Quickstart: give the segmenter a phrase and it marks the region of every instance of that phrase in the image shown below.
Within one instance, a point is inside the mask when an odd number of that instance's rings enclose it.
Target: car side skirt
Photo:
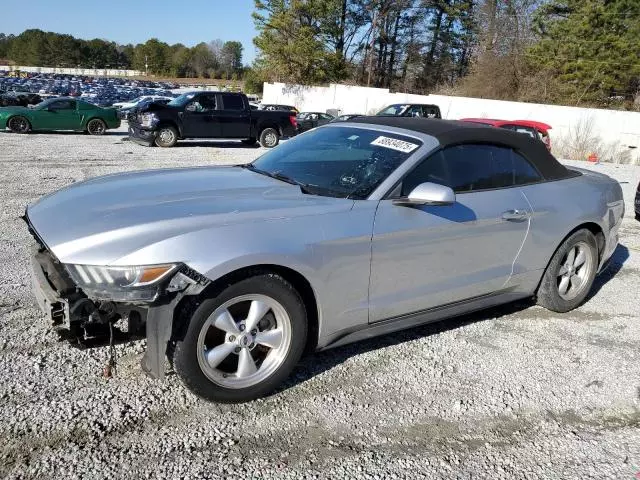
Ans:
[[[339,331],[327,338],[317,350],[321,351],[386,334],[430,323],[436,322],[461,315],[527,298],[531,298],[532,294],[511,288],[493,293],[420,311],[383,320],[373,323]]]

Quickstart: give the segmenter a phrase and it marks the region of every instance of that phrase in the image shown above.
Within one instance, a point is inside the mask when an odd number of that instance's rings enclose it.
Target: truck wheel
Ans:
[[[14,116],[8,120],[7,125],[10,131],[16,133],[28,133],[31,129],[31,125],[29,121],[25,117],[21,116]]]
[[[228,403],[246,402],[268,394],[276,388],[288,377],[304,351],[307,334],[307,319],[305,306],[298,293],[290,283],[278,275],[264,272],[230,285],[223,290],[215,292],[201,303],[191,317],[184,338],[176,342],[173,357],[175,370],[189,389],[206,400]]]
[[[250,138],[242,140],[242,142],[244,145],[251,146],[255,145],[257,141],[256,138],[252,137],[250,137]]]
[[[278,145],[279,141],[279,133],[273,128],[266,128],[261,132],[259,141],[262,146],[266,148],[272,148]]]
[[[177,143],[178,137],[178,132],[174,127],[170,126],[161,126],[156,134],[155,143],[158,147],[173,147]]]

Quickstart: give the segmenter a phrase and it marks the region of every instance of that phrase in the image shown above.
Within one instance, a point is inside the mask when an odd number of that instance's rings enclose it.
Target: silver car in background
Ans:
[[[247,401],[270,393],[287,378],[305,350],[319,350],[533,296],[541,306],[564,313],[579,306],[616,248],[624,206],[620,185],[605,175],[561,166],[540,142],[514,132],[458,122],[409,118],[359,117],[351,121],[326,125],[294,138],[247,165],[144,171],[105,176],[72,185],[29,206],[24,216],[36,241],[32,264],[35,295],[50,324],[80,342],[107,335],[115,323],[129,321],[129,332],[146,325],[147,348],[142,367],[152,376],[162,378],[166,354],[189,389],[205,399],[223,402]]]

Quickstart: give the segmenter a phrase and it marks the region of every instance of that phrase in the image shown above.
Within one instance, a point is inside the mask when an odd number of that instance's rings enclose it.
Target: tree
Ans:
[[[582,104],[607,105],[619,98],[624,98],[630,102],[639,98],[640,72],[640,3],[636,0],[553,0],[539,9],[536,17],[535,29],[542,39],[527,52],[533,68],[541,71],[554,79],[554,90],[550,96],[553,101],[578,105]]]
[[[224,43],[220,51],[219,62],[220,60],[220,66],[227,79],[229,79],[235,74],[237,75],[242,69],[242,55],[243,47],[241,43],[237,41],[229,41]]]

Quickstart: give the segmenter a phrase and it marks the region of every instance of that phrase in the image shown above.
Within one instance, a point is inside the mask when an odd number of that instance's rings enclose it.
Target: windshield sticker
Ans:
[[[399,151],[405,153],[409,153],[415,150],[419,145],[404,141],[388,137],[383,136],[379,136],[370,144]]]
[[[354,141],[355,140],[359,138],[359,136],[357,135],[353,135],[349,137],[348,136],[348,140]]]

